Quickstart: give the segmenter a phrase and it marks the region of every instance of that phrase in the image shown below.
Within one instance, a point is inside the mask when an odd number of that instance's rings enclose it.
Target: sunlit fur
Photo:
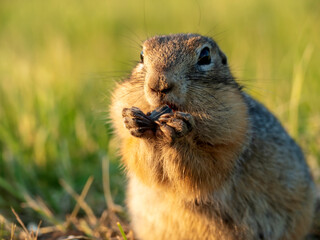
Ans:
[[[223,53],[212,39],[194,34],[177,34],[150,38],[143,45],[144,63],[139,63],[133,71],[129,79],[119,84],[115,89],[110,113],[116,134],[121,143],[121,154],[128,177],[127,201],[133,228],[138,239],[263,239],[302,239],[307,234],[312,221],[315,195],[313,181],[301,150],[286,132],[276,118],[262,105],[243,92],[232,76]],[[195,125],[190,133],[169,143],[156,135],[138,138],[131,135],[124,125],[122,115],[123,108],[137,107],[146,113],[166,103],[174,105],[178,111],[192,114]],[[202,46],[210,46],[212,63],[204,67],[196,65]],[[150,88],[164,88],[173,86],[171,91],[161,97]]]

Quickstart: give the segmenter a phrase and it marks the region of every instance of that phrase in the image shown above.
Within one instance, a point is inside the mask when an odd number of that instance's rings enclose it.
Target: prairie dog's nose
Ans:
[[[152,87],[149,83],[148,87],[149,85],[150,90],[154,92],[166,94],[170,92],[172,90],[173,86],[174,85],[152,85]]]
[[[152,92],[161,93],[166,94],[170,92],[173,88],[173,83],[169,82],[167,78],[164,76],[150,76],[148,80],[148,86]]]

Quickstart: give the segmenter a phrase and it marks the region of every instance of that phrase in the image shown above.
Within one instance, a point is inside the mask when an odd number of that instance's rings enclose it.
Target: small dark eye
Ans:
[[[206,47],[202,49],[200,53],[199,58],[197,63],[199,64],[197,65],[208,65],[212,62],[211,61],[210,51],[208,47]]]
[[[144,58],[143,51],[141,51],[140,56],[140,63],[143,63],[144,62]]]

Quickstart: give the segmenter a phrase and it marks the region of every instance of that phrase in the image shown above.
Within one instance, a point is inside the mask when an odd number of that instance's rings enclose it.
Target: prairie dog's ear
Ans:
[[[228,64],[227,63],[227,58],[225,54],[219,49],[218,51],[219,55],[221,58],[221,63],[224,65]]]

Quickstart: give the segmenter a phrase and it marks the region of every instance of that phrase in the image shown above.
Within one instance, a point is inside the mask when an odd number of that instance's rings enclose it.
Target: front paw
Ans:
[[[142,138],[145,137],[151,137],[156,127],[156,123],[148,116],[143,113],[140,109],[136,107],[131,107],[133,108],[124,108],[122,112],[122,114],[124,121],[125,126],[130,132],[133,136]]]
[[[159,124],[161,132],[168,141],[172,143],[176,138],[180,138],[184,136],[185,136],[191,132],[194,126],[194,119],[192,115],[187,113],[181,112],[174,112],[172,113],[168,113],[161,115],[158,121],[156,122]]]

